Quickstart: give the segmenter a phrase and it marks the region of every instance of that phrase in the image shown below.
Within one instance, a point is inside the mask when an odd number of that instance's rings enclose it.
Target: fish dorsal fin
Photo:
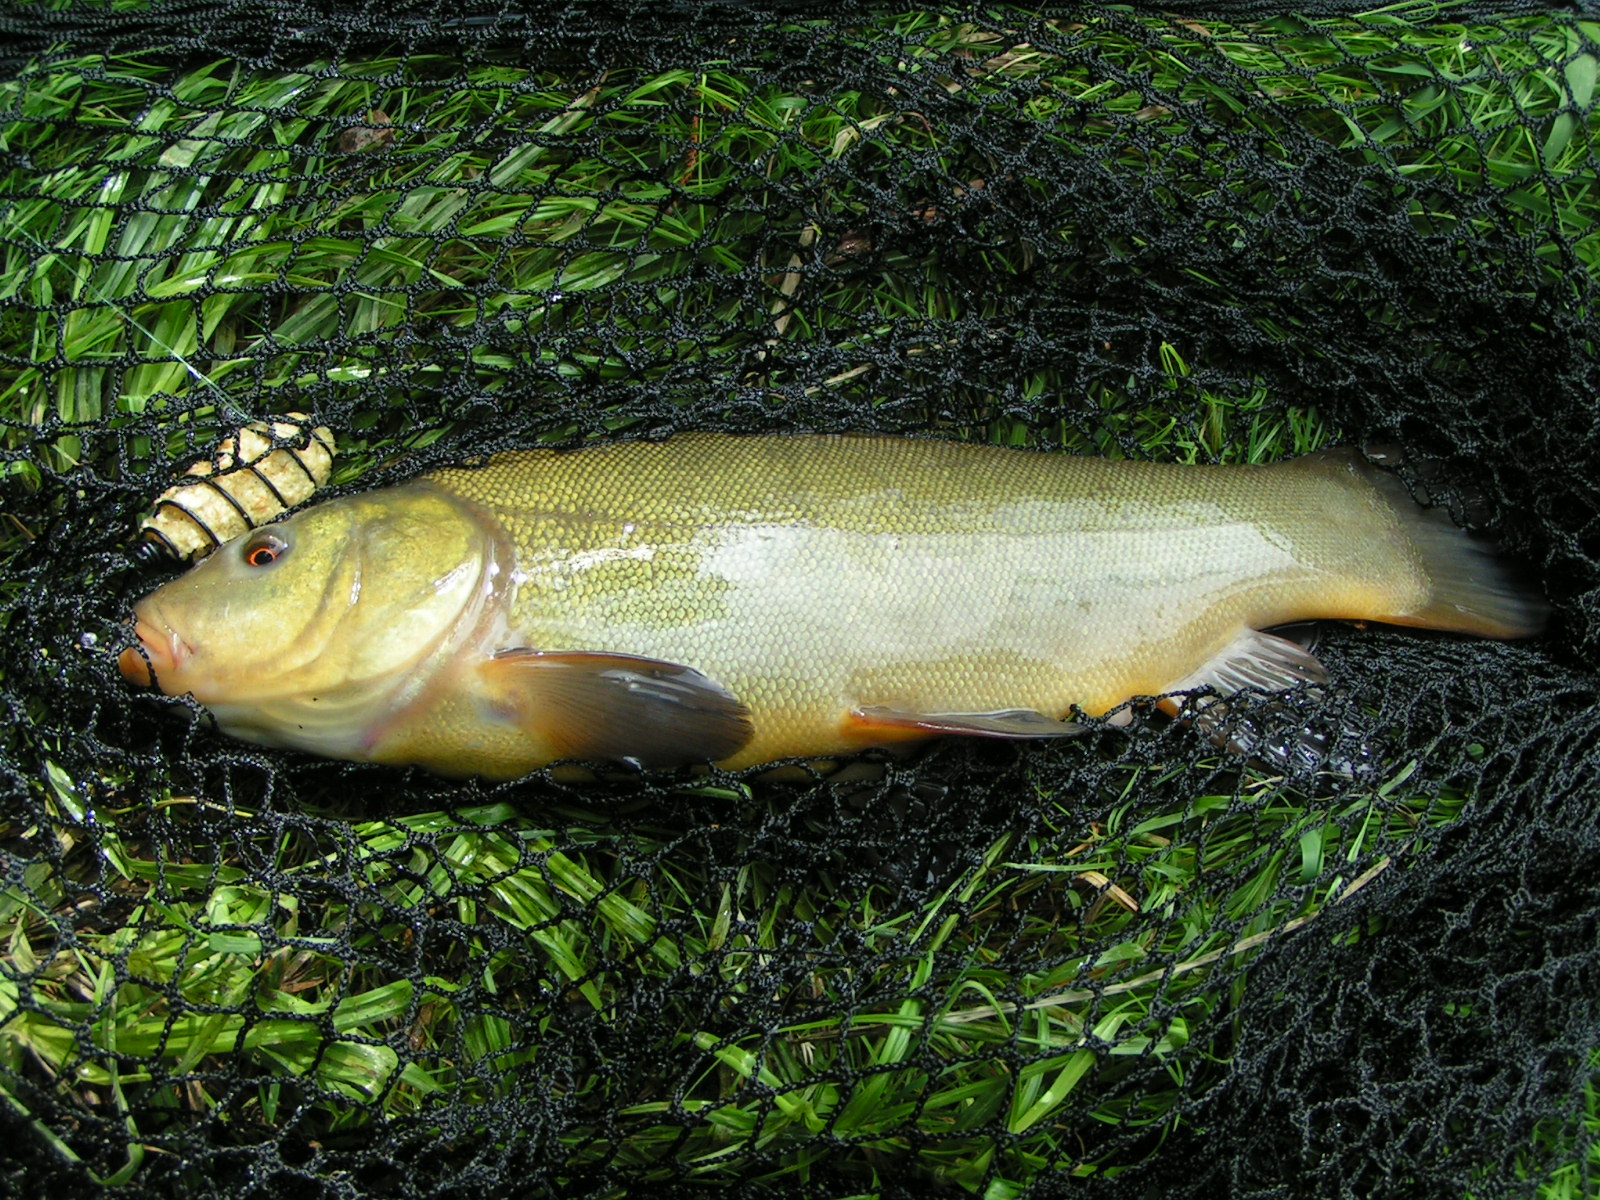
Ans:
[[[1034,710],[1020,709],[983,713],[920,713],[873,706],[853,708],[846,720],[846,732],[868,744],[878,741],[897,741],[941,735],[962,735],[1009,739],[1071,736],[1082,732],[1082,727],[1050,717]]]
[[[496,715],[527,727],[550,744],[559,758],[631,761],[649,768],[727,759],[748,743],[754,732],[748,710],[725,688],[693,668],[648,658],[604,652],[550,652],[519,648],[498,651],[478,672]]]

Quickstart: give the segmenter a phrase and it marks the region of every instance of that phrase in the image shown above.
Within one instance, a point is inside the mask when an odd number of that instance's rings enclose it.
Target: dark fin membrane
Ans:
[[[1301,624],[1282,628],[1279,634],[1247,630],[1213,659],[1172,689],[1177,693],[1209,688],[1218,695],[1170,696],[1159,702],[1163,710],[1188,722],[1228,752],[1256,760],[1272,770],[1298,780],[1322,773],[1361,778],[1377,768],[1376,758],[1361,732],[1341,722],[1339,728],[1330,730],[1324,722],[1308,718],[1307,708],[1315,710],[1328,676],[1324,667],[1300,642],[1280,635],[1285,632],[1310,641],[1315,627]],[[1263,699],[1248,695],[1293,691],[1296,695]]]
[[[1447,507],[1423,507],[1443,485],[1428,486],[1425,479],[1416,499],[1398,476],[1371,463],[1357,450],[1347,449],[1317,453],[1294,461],[1293,466],[1352,474],[1368,483],[1390,507],[1432,588],[1427,602],[1410,613],[1383,616],[1385,623],[1504,638],[1530,637],[1544,629],[1550,606],[1497,555],[1492,544],[1453,523]],[[1399,453],[1388,447],[1374,447],[1368,453],[1379,462],[1399,462]]]
[[[1083,732],[1083,726],[1053,718],[1033,710],[1022,709],[973,714],[908,712],[882,707],[856,707],[846,718],[846,729],[852,735],[869,744],[878,736],[897,741],[923,736],[956,735],[1009,739],[1073,736]]]
[[[668,767],[729,758],[749,742],[754,733],[748,710],[722,686],[692,668],[641,657],[597,652],[543,652],[526,649],[501,650],[479,670],[492,679],[507,718],[524,724],[551,741],[563,758],[627,762],[646,767]]]

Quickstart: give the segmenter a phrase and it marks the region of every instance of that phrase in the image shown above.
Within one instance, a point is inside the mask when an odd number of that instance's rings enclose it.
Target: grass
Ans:
[[[618,69],[582,87],[506,65],[475,67],[470,87],[439,87],[455,64],[421,55],[265,74],[225,61],[172,73],[156,59],[58,60],[6,87],[3,145],[15,164],[1,182],[0,299],[9,309],[0,408],[24,428],[62,428],[40,464],[66,470],[82,456],[81,433],[116,415],[157,412],[224,425],[241,388],[266,399],[285,387],[393,383],[409,391],[449,388],[462,374],[491,392],[520,371],[601,384],[640,380],[639,363],[742,362],[765,340],[812,341],[831,328],[849,333],[834,353],[862,355],[905,324],[996,317],[1002,302],[912,283],[913,272],[821,273],[815,258],[848,259],[871,242],[856,226],[884,217],[845,182],[827,212],[805,214],[787,198],[789,182],[845,163],[931,161],[965,193],[927,199],[920,218],[937,223],[980,201],[978,169],[961,128],[942,132],[894,96],[789,94],[751,73],[708,66],[647,77]],[[1504,221],[1531,238],[1553,281],[1600,265],[1600,229],[1587,125],[1595,78],[1595,25],[1530,19],[1491,27],[1407,23],[1418,14],[1404,7],[1355,22],[1306,23],[1290,17],[1241,28],[1107,18],[1090,25],[1038,25],[1035,42],[1017,47],[1000,26],[961,25],[933,15],[900,18],[847,39],[849,53],[869,63],[891,45],[908,86],[962,95],[975,128],[1020,112],[1038,130],[1031,152],[1092,157],[1132,177],[1161,162],[1186,203],[1252,213],[1272,205],[1271,178],[1223,177],[1195,158],[1194,130],[1240,126],[1243,149],[1266,170],[1324,146],[1392,181],[1420,229],[1463,240]],[[392,354],[395,336],[423,325],[478,334],[446,359]],[[985,266],[999,278],[1033,270],[1043,249],[1016,244],[986,251]],[[623,329],[591,297],[621,289],[635,305]],[[679,345],[675,313],[705,313],[710,334]],[[771,300],[753,307],[729,284],[754,270]],[[1052,391],[1060,376],[1046,369],[1015,383],[1024,397]],[[1241,112],[1239,95],[1270,95],[1273,107]],[[1105,64],[1093,78],[1075,65],[1086,54]],[[1251,236],[1220,219],[1211,237]],[[379,140],[356,152],[342,149],[361,133]],[[854,381],[857,363],[820,386]],[[791,300],[801,275],[822,278]],[[537,362],[521,355],[538,338]]]
[[[1572,1121],[1548,1120],[1541,1122],[1534,1138],[1534,1150],[1544,1163],[1559,1164],[1539,1183],[1538,1200],[1578,1200],[1589,1193],[1590,1181],[1600,1169],[1600,1049],[1590,1054],[1587,1064],[1589,1073],[1582,1090],[1579,1115]]]
[[[1097,1171],[1093,1155],[1079,1155],[1083,1119],[1160,1128],[1191,1075],[1204,1074],[1211,1051],[1185,1061],[1191,1026],[1205,1027],[1258,948],[1304,929],[1321,909],[1354,893],[1454,816],[1461,796],[1406,797],[1410,765],[1371,791],[1313,799],[1258,777],[1241,794],[1198,795],[1164,811],[1132,798],[1162,792],[1163,781],[1131,768],[1106,821],[1084,825],[1082,797],[1049,797],[1045,825],[1026,837],[1003,835],[919,905],[904,907],[888,889],[857,890],[783,878],[777,866],[754,858],[720,880],[671,853],[684,831],[546,825],[510,802],[286,831],[265,885],[228,853],[187,865],[163,861],[140,836],[148,813],[103,811],[97,837],[61,847],[65,874],[84,853],[109,861],[127,912],[111,931],[80,931],[70,951],[49,949],[65,908],[61,875],[41,869],[5,899],[9,976],[0,986],[6,1072],[69,1087],[90,1109],[136,1100],[157,1145],[175,1115],[227,1102],[232,1121],[271,1128],[282,1119],[284,1082],[310,1078],[330,1137],[377,1118],[427,1114],[430,1101],[504,1098],[536,1070],[541,1050],[528,1021],[559,1031],[570,1008],[614,1015],[651,984],[667,995],[689,974],[716,975],[714,1010],[672,1007],[662,1040],[701,1052],[672,1097],[621,1104],[603,1127],[577,1119],[560,1133],[573,1170],[597,1162],[644,1179],[743,1177],[756,1150],[800,1178],[847,1143],[860,1168],[910,1155],[928,1174],[997,1196],[1045,1168]],[[463,932],[448,975],[421,975],[386,950],[441,906]],[[742,1009],[768,1007],[772,959],[815,957],[796,1020],[745,1033]],[[1169,1060],[1170,1090],[1120,1094],[1121,1062]],[[65,831],[84,816],[60,784],[49,815]],[[356,885],[345,900],[312,900],[329,872]],[[776,798],[745,795],[732,811],[753,824]],[[336,841],[333,852],[308,853],[313,835]],[[1021,957],[1038,965],[1020,978],[1004,965]],[[145,1136],[130,1115],[130,1153]],[[644,1092],[667,1081],[630,1080]]]
[[[1238,241],[1275,194],[1267,175],[1216,170],[1192,134],[1225,129],[1234,153],[1268,169],[1317,151],[1374,171],[1419,231],[1463,242],[1488,231],[1521,235],[1553,287],[1600,270],[1591,116],[1600,28],[1549,17],[1454,25],[1449,6],[1400,6],[1350,21],[1279,18],[1243,27],[1107,13],[1083,24],[1034,23],[1028,40],[928,13],[882,18],[838,37],[841,57],[894,70],[902,94],[799,91],[732,61],[651,75],[621,66],[580,79],[420,54],[273,71],[145,57],[54,59],[0,89],[0,438],[24,533],[42,530],[81,471],[118,486],[131,513],[154,480],[245,415],[316,404],[340,415],[340,483],[507,409],[496,398],[548,384],[549,412],[513,415],[545,437],[591,436],[644,419],[614,395],[652,384],[696,421],[729,409],[732,421],[805,423],[815,397],[843,397],[869,426],[947,428],[1002,442],[1187,461],[1266,461],[1338,439],[1318,410],[1256,387],[1220,389],[1212,365],[1163,339],[1149,361],[1117,360],[1068,405],[1075,375],[1048,361],[962,377],[973,330],[1008,317],[1006,289],[1046,270],[1077,278],[1055,248],[1003,237],[983,194],[1036,185],[1000,177],[968,144],[978,131],[1027,125],[1029,153],[1088,157],[1122,180],[1160,168],[1179,210],[1211,211],[1206,237]],[[60,1153],[111,1184],[165,1172],[186,1128],[209,1119],[245,1144],[292,1126],[318,1145],[538,1091],[552,1114],[542,1136],[573,1179],[790,1183],[846,1175],[867,1191],[909,1169],[997,1200],[1025,1193],[1042,1172],[1109,1173],[1157,1150],[1184,1097],[1222,1076],[1250,962],[1286,939],[1323,936],[1316,917],[1427,848],[1473,797],[1397,761],[1364,786],[1310,787],[1200,763],[1178,733],[1137,754],[1110,737],[1091,792],[1063,793],[1022,767],[1029,821],[980,824],[984,840],[912,863],[791,870],[761,831],[824,836],[903,818],[894,786],[867,789],[862,818],[830,790],[718,777],[639,810],[544,781],[537,810],[502,792],[391,815],[345,811],[331,788],[297,794],[294,812],[84,763],[19,731],[6,736],[41,767],[0,823],[12,875],[0,895],[0,1095]],[[971,221],[987,291],[873,231]],[[640,1011],[659,1014],[655,1031],[616,1034],[635,1075],[588,1061],[571,1047]],[[29,1102],[42,1095],[96,1123],[97,1150]],[[943,96],[967,106],[959,130],[917,111]],[[1264,339],[1315,336],[1247,313]],[[820,209],[795,199],[817,177],[835,178]],[[1116,232],[1106,251],[1139,262],[1135,235]],[[1552,1125],[1538,1147],[1578,1144]],[[518,1137],[485,1117],[479,1137]],[[884,213],[880,177],[903,208]]]

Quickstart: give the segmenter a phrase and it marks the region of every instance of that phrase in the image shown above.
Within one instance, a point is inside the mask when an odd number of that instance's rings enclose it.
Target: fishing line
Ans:
[[[29,231],[13,222],[13,227],[40,252],[51,256],[70,274],[74,281],[86,289],[107,308],[120,317],[185,369],[196,381],[212,390],[218,398],[217,409],[228,421],[247,421],[251,414],[232,401],[225,389],[188,360],[181,352],[164,341],[100,288],[90,276],[80,273],[76,267],[63,261],[66,254],[86,258],[93,257],[85,250],[73,251],[65,247],[52,247],[42,242]],[[14,203],[7,207],[8,222],[16,207]]]

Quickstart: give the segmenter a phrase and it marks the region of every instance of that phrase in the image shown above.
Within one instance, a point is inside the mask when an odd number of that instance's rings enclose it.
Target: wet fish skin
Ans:
[[[1121,462],[910,438],[690,435],[573,450],[518,452],[426,476],[415,483],[321,505],[246,537],[142,602],[136,615],[157,684],[169,692],[193,691],[227,733],[338,757],[420,765],[443,774],[512,778],[561,757],[635,759],[650,764],[715,759],[736,768],[793,756],[825,756],[942,733],[1041,737],[1074,708],[1102,715],[1132,697],[1191,687],[1286,686],[1323,678],[1315,659],[1257,632],[1286,622],[1329,618],[1391,622],[1508,638],[1538,631],[1544,610],[1442,512],[1415,507],[1398,480],[1346,450],[1264,467],[1197,467]],[[268,535],[286,544],[280,559],[251,568],[252,539]],[[150,681],[144,654],[121,660],[131,679]]]

